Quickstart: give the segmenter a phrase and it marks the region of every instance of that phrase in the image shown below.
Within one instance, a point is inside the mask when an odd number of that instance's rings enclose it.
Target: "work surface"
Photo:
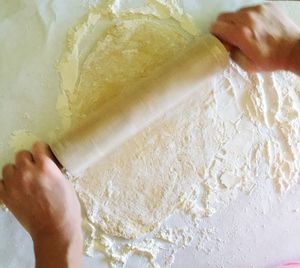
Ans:
[[[0,0],[0,35],[4,41],[0,46],[0,83],[1,105],[0,122],[3,127],[0,134],[1,145],[0,152],[6,152],[0,163],[3,164],[12,158],[13,150],[8,147],[11,133],[20,129],[34,130],[36,135],[40,138],[47,139],[49,129],[54,128],[59,120],[58,115],[53,114],[59,89],[59,78],[55,66],[64,48],[67,31],[76,24],[78,20],[87,10],[88,4],[97,1],[28,1],[16,0],[10,1]],[[202,250],[197,250],[192,247],[188,246],[178,251],[173,267],[268,267],[282,262],[300,259],[300,224],[300,197],[300,191],[297,187],[292,189],[288,193],[281,196],[274,192],[272,183],[268,181],[260,181],[251,195],[240,194],[238,198],[212,216],[204,219],[200,223],[202,233],[196,233],[200,238]],[[17,267],[33,267],[33,253],[31,240],[9,212],[0,212],[0,267],[12,268]],[[187,9],[196,19],[197,24],[206,29],[219,11],[226,9],[235,9],[246,1],[230,1],[226,4],[221,1],[184,1]],[[96,257],[92,258],[85,257],[84,263],[85,267],[106,267],[104,255],[100,254]],[[283,3],[282,5],[294,19],[299,21],[300,3]],[[142,257],[131,257],[128,262],[126,267],[147,267]],[[183,228],[186,223],[184,218],[178,215],[170,223]]]

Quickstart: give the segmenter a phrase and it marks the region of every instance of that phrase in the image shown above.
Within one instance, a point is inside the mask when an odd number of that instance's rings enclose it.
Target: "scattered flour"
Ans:
[[[109,255],[112,266],[118,267],[126,264],[131,253],[146,256],[151,267],[159,267],[157,260],[165,242],[173,244],[163,262],[166,267],[171,265],[178,250],[192,243],[192,232],[196,227],[170,228],[160,225],[177,210],[190,214],[195,221],[211,215],[235,198],[239,190],[251,194],[258,180],[272,179],[277,191],[283,193],[298,182],[300,166],[299,78],[289,73],[283,72],[268,74],[248,75],[232,62],[226,71],[207,83],[188,101],[130,140],[104,160],[89,168],[81,178],[74,178],[74,184],[85,209],[86,217],[84,227],[87,233],[86,252],[91,255],[100,250]],[[150,74],[196,38],[198,33],[191,19],[174,1],[149,1],[146,7],[137,7],[124,10],[121,1],[112,1],[105,7],[92,9],[85,19],[69,35],[68,48],[62,58],[59,68],[62,80],[62,92],[57,105],[65,127],[75,126],[96,108],[134,86],[136,81],[147,78]],[[202,229],[196,249],[209,251],[204,242],[209,243],[214,230]],[[92,42],[86,40],[96,35]],[[106,30],[97,31],[99,27]]]
[[[191,98],[154,124],[130,140],[104,160],[87,170],[83,176],[72,180],[84,207],[85,217],[83,226],[86,233],[86,253],[92,256],[99,251],[106,252],[112,267],[123,267],[133,253],[148,259],[150,267],[170,267],[177,251],[194,243],[197,249],[209,252],[207,245],[212,239],[222,245],[213,229],[198,229],[197,224],[184,227],[167,227],[163,224],[167,218],[179,210],[190,215],[193,222],[209,216],[233,200],[240,191],[251,194],[259,180],[272,180],[277,191],[283,193],[298,183],[300,168],[300,79],[287,72],[249,75],[232,62],[226,71],[207,83]],[[199,33],[190,16],[185,13],[178,1],[150,0],[146,6],[135,6],[126,10],[122,5],[122,1],[109,1],[97,8],[96,1],[85,1],[91,8],[88,14],[69,35],[67,48],[59,65],[62,92],[58,99],[56,108],[61,117],[64,131],[75,125],[94,109],[134,86],[136,81],[147,78],[152,72],[195,39]],[[9,145],[15,150],[26,149],[38,138],[24,129],[13,133]],[[200,232],[200,241],[193,241],[193,232]],[[162,251],[166,253],[164,260],[159,260]]]

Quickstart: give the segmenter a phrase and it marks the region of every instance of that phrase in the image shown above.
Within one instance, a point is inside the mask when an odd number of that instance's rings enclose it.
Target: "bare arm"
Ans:
[[[300,37],[294,48],[292,53],[291,54],[290,64],[288,70],[289,70],[299,75],[300,77]]]
[[[82,267],[82,243],[81,220],[80,204],[73,188],[69,181],[66,180],[55,163],[49,147],[43,143],[38,143],[33,148],[32,153],[28,151],[23,151],[16,154],[15,164],[6,165],[3,169],[3,179],[0,183],[0,199],[10,210],[29,233],[33,240],[37,268],[54,268],[58,267],[65,268],[77,268]]]
[[[77,268],[82,267],[82,237],[80,234],[79,236],[80,230],[76,230],[77,233],[70,233],[64,236],[59,235],[55,236],[53,235],[49,236],[45,235],[34,240],[34,249],[36,260],[36,268],[52,268],[56,267],[67,268]]]
[[[250,72],[262,71],[289,70],[294,72],[300,74],[300,28],[295,24],[274,4],[265,4],[263,5],[244,8],[236,12],[223,13],[218,16],[217,21],[211,26],[211,32],[223,41],[227,46],[231,53],[232,59],[238,63],[241,67]]]

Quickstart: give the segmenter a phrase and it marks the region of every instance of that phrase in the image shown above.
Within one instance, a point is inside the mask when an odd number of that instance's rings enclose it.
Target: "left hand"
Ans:
[[[0,199],[15,216],[29,233],[34,241],[45,237],[54,236],[63,239],[69,239],[69,236],[77,235],[81,234],[81,214],[79,201],[75,192],[71,184],[64,176],[57,165],[48,145],[44,143],[38,143],[33,146],[32,153],[28,151],[22,151],[17,153],[15,159],[15,163],[6,165],[2,170],[3,179],[0,183]]]

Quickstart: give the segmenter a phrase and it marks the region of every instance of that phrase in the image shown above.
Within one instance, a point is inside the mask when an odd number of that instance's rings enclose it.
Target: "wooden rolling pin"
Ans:
[[[93,113],[83,124],[67,133],[60,139],[56,143],[51,146],[52,151],[60,162],[71,175],[75,176],[79,175],[98,160],[104,157],[125,141],[146,127],[152,122],[161,116],[168,110],[176,105],[189,95],[195,91],[204,80],[225,69],[228,64],[229,56],[226,50],[220,41],[212,35],[208,35],[203,37],[194,45],[160,71],[150,79],[142,83],[135,89],[126,94],[116,98]]]

